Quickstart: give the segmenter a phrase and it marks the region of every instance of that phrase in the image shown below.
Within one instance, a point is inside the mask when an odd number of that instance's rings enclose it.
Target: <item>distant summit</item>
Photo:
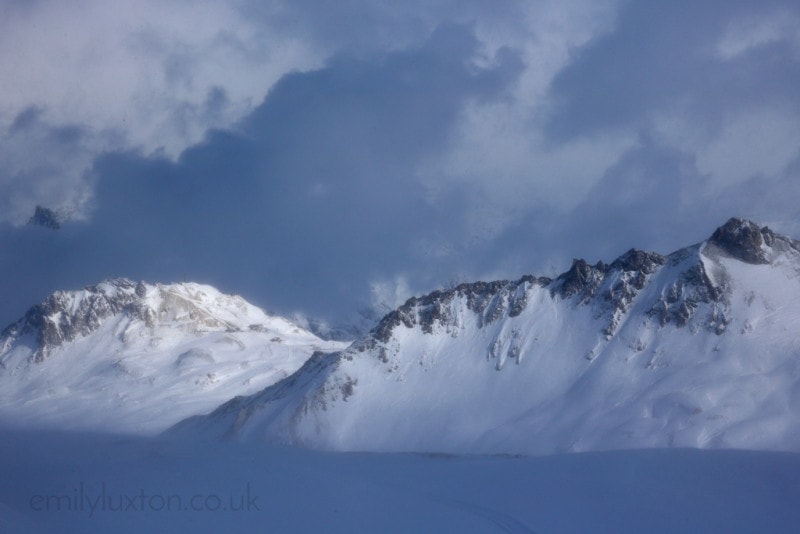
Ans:
[[[56,230],[60,229],[61,225],[60,217],[53,210],[37,205],[33,216],[29,219],[28,224],[30,225],[41,226],[49,229]]]

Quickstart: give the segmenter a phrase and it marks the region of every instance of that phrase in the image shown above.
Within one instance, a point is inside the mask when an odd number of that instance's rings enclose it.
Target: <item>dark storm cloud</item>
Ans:
[[[376,275],[401,269],[408,261],[408,248],[415,239],[454,214],[428,204],[415,173],[419,165],[442,149],[465,101],[501,97],[523,67],[514,54],[504,50],[494,67],[480,70],[469,63],[479,45],[468,26],[444,26],[436,30],[423,46],[369,61],[339,57],[320,70],[286,76],[271,91],[263,103],[234,130],[211,130],[203,142],[184,151],[176,162],[131,152],[106,154],[96,160],[92,174],[96,186],[90,223],[72,223],[64,234],[42,235],[22,247],[16,235],[38,235],[39,228],[6,229],[3,249],[16,251],[2,268],[6,272],[24,268],[27,274],[10,293],[28,294],[40,286],[36,272],[54,288],[95,282],[100,278],[119,275],[160,281],[188,279],[213,283],[224,290],[240,292],[256,302],[286,312],[300,309],[329,316],[368,294],[370,280]]]
[[[42,114],[43,110],[36,106],[29,106],[18,114],[14,119],[9,129],[9,133],[12,135],[28,129],[36,123]]]

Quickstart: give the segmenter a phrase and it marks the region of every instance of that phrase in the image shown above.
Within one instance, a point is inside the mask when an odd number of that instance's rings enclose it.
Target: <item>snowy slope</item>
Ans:
[[[190,415],[204,413],[237,394],[254,393],[294,372],[316,351],[340,350],[344,345],[324,341],[284,319],[269,315],[238,297],[221,294],[211,286],[189,283],[156,286],[117,278],[79,291],[58,291],[0,334],[0,422],[61,428],[94,429],[153,434]]]
[[[410,300],[385,318],[372,333],[338,354],[316,355],[292,376],[252,396],[233,399],[208,416],[188,419],[171,430],[175,434],[204,433],[338,450],[402,451],[444,451],[462,453],[535,453],[647,447],[755,448],[800,451],[800,243],[746,221],[731,219],[708,240],[666,256],[632,250],[608,265],[575,261],[571,269],[554,280],[531,277],[512,282],[474,283]]]

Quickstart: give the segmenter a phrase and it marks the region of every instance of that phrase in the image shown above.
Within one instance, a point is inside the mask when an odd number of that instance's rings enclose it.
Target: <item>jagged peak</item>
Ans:
[[[666,263],[666,257],[660,254],[631,248],[612,262],[609,266],[609,270],[634,271],[641,271],[646,274],[650,274],[655,271],[658,267]]]
[[[578,294],[582,294],[584,298],[592,294],[604,277],[607,269],[606,263],[599,261],[593,266],[582,259],[573,259],[570,269],[558,276],[552,286],[551,290],[554,295],[557,294],[566,299]]]
[[[731,256],[745,262],[753,264],[766,264],[771,262],[764,248],[771,246],[775,239],[775,233],[766,226],[760,227],[754,222],[746,219],[732,218],[715,230],[707,242],[718,247]]]
[[[28,222],[29,225],[39,226],[57,231],[61,226],[61,217],[54,211],[39,205],[37,205],[34,213],[30,218]]]

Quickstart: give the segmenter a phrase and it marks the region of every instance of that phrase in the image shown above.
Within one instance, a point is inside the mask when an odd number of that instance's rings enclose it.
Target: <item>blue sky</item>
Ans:
[[[281,314],[301,313],[337,322],[370,305],[395,305],[410,295],[469,280],[555,274],[566,269],[573,257],[608,261],[631,247],[667,252],[706,237],[730,216],[750,217],[789,235],[800,236],[800,9],[794,1],[495,1],[326,2],[138,0],[61,2],[0,0],[0,322],[6,325],[53,290],[78,287],[116,276],[166,282],[188,280],[210,283]],[[69,219],[58,232],[25,225],[36,205],[50,207]]]

